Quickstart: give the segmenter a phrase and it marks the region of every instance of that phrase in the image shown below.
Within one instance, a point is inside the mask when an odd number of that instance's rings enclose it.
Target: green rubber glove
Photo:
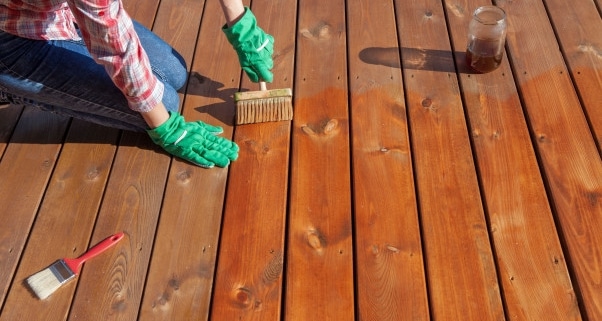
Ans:
[[[170,116],[168,120],[157,128],[146,131],[153,141],[164,149],[169,153],[202,167],[209,168],[216,166],[224,167],[238,158],[239,147],[233,142],[225,138],[216,136],[224,130],[220,127],[212,126],[199,121],[193,122],[186,122],[180,114],[174,112],[170,112]]]
[[[253,82],[264,81],[269,82],[273,82],[273,75],[271,71],[273,64],[272,56],[273,52],[274,38],[257,26],[257,21],[250,8],[246,7],[242,18],[229,28],[226,24],[222,29],[230,43],[237,52],[240,64],[243,69]]]

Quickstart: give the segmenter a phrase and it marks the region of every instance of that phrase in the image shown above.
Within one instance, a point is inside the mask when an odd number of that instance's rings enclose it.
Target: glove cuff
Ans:
[[[154,143],[160,144],[164,141],[166,136],[173,132],[174,130],[182,120],[183,117],[178,113],[169,111],[169,119],[156,128],[147,130],[148,134]]]
[[[235,24],[230,27],[226,24],[222,27],[222,29],[231,45],[235,47],[239,46],[241,42],[240,40],[241,36],[253,30],[257,27],[257,22],[255,17],[249,7],[245,7],[245,11],[243,15]]]

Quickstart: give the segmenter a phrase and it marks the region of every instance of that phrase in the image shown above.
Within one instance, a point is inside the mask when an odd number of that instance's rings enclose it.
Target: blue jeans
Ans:
[[[92,59],[83,41],[59,40],[33,40],[15,36],[0,30],[0,100],[6,100],[15,104],[34,107],[106,126],[133,131],[143,131],[149,128],[139,113],[130,109],[124,96],[111,80],[104,68]],[[169,111],[179,111],[179,97],[177,92],[187,81],[187,69],[184,59],[170,46],[149,30],[134,21],[135,29],[149,58],[153,72],[165,87],[164,95],[162,101]]]

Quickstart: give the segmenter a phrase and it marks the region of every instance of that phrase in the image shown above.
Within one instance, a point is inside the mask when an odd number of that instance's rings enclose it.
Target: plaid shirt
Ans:
[[[145,112],[150,110],[161,102],[164,86],[152,73],[148,58],[141,45],[130,18],[123,8],[121,0],[0,0],[0,29],[21,37],[40,40],[80,40],[74,25],[76,21],[81,32],[83,40],[96,62],[103,65],[117,87],[123,92],[129,103],[129,107],[136,111]]]

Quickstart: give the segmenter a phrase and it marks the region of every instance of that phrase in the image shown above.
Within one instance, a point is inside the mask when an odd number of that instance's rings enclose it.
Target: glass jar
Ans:
[[[466,55],[467,64],[474,70],[481,73],[486,73],[495,70],[501,63],[503,55],[506,35],[506,13],[500,8],[496,6],[483,6],[478,8],[474,11],[472,19],[469,25],[468,40]]]

